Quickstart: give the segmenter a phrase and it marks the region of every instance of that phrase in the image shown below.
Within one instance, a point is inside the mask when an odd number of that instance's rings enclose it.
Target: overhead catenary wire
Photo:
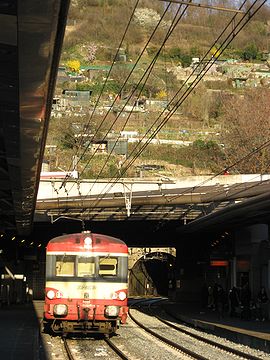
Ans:
[[[129,28],[134,15],[137,8],[140,0],[136,0],[136,2],[133,9],[125,29],[123,34],[111,65],[104,82],[103,83],[102,87],[97,100],[94,106],[93,110],[86,126],[86,131],[89,129],[90,123],[92,119],[97,107],[109,78],[118,55]],[[77,153],[79,148],[82,146],[84,140],[82,137],[79,142],[79,147],[78,145],[77,151],[74,155],[74,156],[78,155]],[[78,161],[77,159],[75,166],[74,164],[75,169],[77,165],[84,155],[87,149],[85,149],[83,153],[80,157]],[[64,185],[69,176],[67,175],[64,180],[60,188]],[[100,123],[100,125],[96,131],[95,134],[97,134],[100,129],[102,125]],[[68,172],[70,171],[73,165],[73,162],[71,162]]]
[[[267,142],[263,144],[258,148],[254,150],[254,154],[255,153],[259,151],[263,148],[269,145],[268,142],[267,140]],[[245,160],[245,158],[250,156],[250,154],[251,156],[253,152],[252,152],[250,153],[249,153],[237,162],[238,164],[241,161]],[[228,169],[236,165],[237,164],[232,164],[231,166],[226,169]],[[221,171],[221,172],[216,175],[215,176],[221,175],[219,174],[222,173],[224,170]],[[209,179],[208,181],[210,181]]]
[[[196,79],[193,84],[197,85],[202,78],[210,67],[217,59],[234,38],[239,32],[247,23],[257,12],[261,6],[266,2],[264,1],[251,15],[250,10],[256,5],[257,0],[250,6],[250,7],[243,17],[240,20],[237,25],[234,25],[231,31],[220,47],[217,48],[216,52],[219,56],[214,57],[213,61],[209,64],[209,63],[205,65],[203,69],[198,75]],[[149,139],[150,141],[167,121],[170,117],[166,116],[165,120],[163,120],[156,130],[153,132],[148,140],[135,156],[131,159],[129,163],[123,171],[122,169],[121,176],[117,177],[111,185],[111,187],[121,178],[122,174],[126,172],[128,168],[136,159],[144,149],[149,143]],[[214,45],[218,41],[225,31],[232,23],[234,24],[235,16],[234,16],[222,33],[215,42]],[[184,100],[194,87],[190,87],[181,97],[180,101]],[[170,112],[169,115],[173,114],[179,106],[179,101]],[[242,24],[243,21],[248,14],[248,19]],[[213,46],[212,46],[207,53],[208,54]],[[246,1],[244,1],[242,5],[243,6]],[[132,154],[130,154],[128,159],[130,158]],[[107,185],[108,186],[110,185],[110,181]],[[172,102],[175,97],[170,101]],[[226,44],[226,46],[223,45]],[[156,122],[152,126],[153,126]]]
[[[175,27],[178,22],[183,15],[187,7],[186,5],[180,17],[174,25],[173,24],[174,21],[172,23],[171,29],[170,29],[159,50],[154,59],[158,56],[162,48],[171,34]],[[129,97],[119,113],[117,117],[113,123],[110,127],[103,139],[104,140],[110,131],[122,112],[125,106],[128,102],[132,95],[133,94],[134,94],[143,78],[144,78],[145,74],[144,74],[137,86]],[[149,43],[161,21],[165,13],[168,9],[169,7],[167,6],[166,10],[158,23],[149,40],[142,51],[140,57],[137,59],[139,59]],[[82,174],[90,163],[94,156],[97,151],[97,149],[96,149],[88,161],[81,173]],[[112,155],[113,149],[112,149],[102,169],[96,178],[100,178],[99,177],[106,165],[110,156]],[[146,73],[153,64],[153,60],[146,70]],[[104,122],[109,112],[110,111],[108,111],[104,118],[102,122]],[[122,90],[126,83],[126,80],[125,82],[121,89],[119,92],[120,94]],[[163,113],[163,111],[161,114],[156,121],[158,120]],[[127,121],[126,121],[123,128],[124,128]],[[190,77],[185,81],[187,82]],[[148,131],[143,138],[147,135]],[[179,8],[178,10],[180,10],[181,4]],[[183,86],[179,89],[181,90]],[[174,20],[176,19],[175,15]],[[132,72],[135,69],[133,68]],[[129,117],[132,114],[130,113]],[[152,125],[153,128],[153,126],[156,122]],[[136,66],[138,60],[135,65]],[[171,100],[174,100],[175,96],[174,98]],[[130,74],[128,77],[129,78]]]
[[[121,94],[128,82],[131,76],[139,62],[143,54],[153,37],[162,21],[170,6],[170,3],[166,8],[154,29],[152,33],[140,54],[137,59],[134,65],[121,87],[118,93],[115,97],[111,105],[111,109],[114,106],[118,98]],[[95,104],[94,109],[88,122],[88,127],[89,129],[90,122],[96,109],[106,85],[114,64],[127,32],[136,9],[138,5],[139,0],[136,3],[128,24],[120,42],[120,44],[116,53],[109,72],[104,83],[98,99]],[[106,113],[94,134],[91,141],[89,143],[84,149],[82,154],[76,162],[76,166],[80,162],[96,136],[107,118],[111,110],[110,108]],[[138,88],[138,83],[136,87],[132,92],[127,99],[121,110],[107,131],[102,140],[103,142],[106,137],[113,127],[123,111],[124,108],[127,104],[131,97]],[[92,160],[97,151],[97,149],[92,154],[88,163]],[[86,170],[86,165],[81,173],[81,174]],[[66,180],[67,180],[68,176],[64,180],[62,186]]]
[[[202,182],[197,186],[193,187],[196,188],[197,190],[197,188],[202,186],[206,184],[207,182],[211,181],[218,176],[223,174],[225,170],[226,171],[227,171],[233,168],[238,164],[248,159],[249,159],[255,154],[265,148],[270,146],[270,139],[268,139],[268,140],[255,149],[254,149],[236,161],[232,164],[228,166],[224,169],[214,175],[208,179]],[[173,197],[170,199],[173,200],[181,195]]]
[[[230,168],[235,165],[231,165],[231,166],[227,168]],[[245,155],[248,156],[249,156],[249,154]],[[253,5],[256,3],[255,1]],[[240,28],[239,32],[241,30]],[[238,33],[237,31],[236,35]],[[251,15],[253,16],[252,13]],[[240,161],[242,161],[241,159]],[[263,5],[263,4],[262,3],[262,5]],[[245,25],[245,24],[244,23],[244,25]],[[235,32],[235,29],[234,30]],[[217,176],[217,175],[216,174],[216,176]]]
[[[111,109],[115,104],[116,102],[118,97],[122,92],[127,84],[131,76],[142,57],[147,47],[154,36],[157,30],[170,6],[170,3],[166,8],[155,27],[151,35],[146,43],[143,48],[134,65],[121,87],[118,93],[115,97],[111,106]],[[131,92],[127,98],[121,109],[103,137],[102,141],[104,141],[116,123],[124,109],[133,95],[136,91],[138,89],[139,85],[145,76],[150,70],[151,73],[151,69],[149,70],[151,64],[150,64],[144,73],[140,80],[136,86]],[[93,139],[94,139],[96,135],[107,118],[108,114],[110,113],[110,109],[109,109],[104,116],[100,125],[96,131],[93,137]],[[97,151],[97,149],[96,149],[86,164],[81,172],[81,174],[84,172],[93,158]],[[85,148],[84,153],[88,150],[90,144]]]
[[[161,122],[153,132],[136,155],[129,163],[126,168],[128,169],[143,151],[147,147],[150,142],[168,121],[178,108],[192,91],[202,79],[206,73],[223,52],[236,35],[235,30],[237,26],[236,26],[227,37],[219,48],[217,48],[214,54],[214,58],[208,63],[206,63],[195,79],[187,90],[183,93],[181,97]],[[173,104],[174,98],[175,100],[184,86],[192,76],[196,70],[196,67],[193,72],[189,76],[181,87],[171,100],[169,104]],[[203,61],[220,38],[230,24],[234,22],[234,16],[233,18],[215,42],[214,44],[203,57],[202,60]],[[142,137],[145,138],[147,134],[151,129],[157,122],[161,117],[164,114],[165,110],[163,111],[152,125],[148,132]],[[233,36],[225,47],[222,46],[227,40],[232,33]],[[136,148],[136,146],[132,151],[129,157],[131,156]],[[242,7],[246,1],[246,0],[242,3]],[[253,2],[251,9],[255,4]],[[242,29],[241,27],[237,33]],[[240,22],[243,20],[241,18]],[[138,143],[137,147],[140,145]]]
[[[270,180],[268,179],[263,180],[262,175],[260,174],[253,175],[255,176],[251,179],[249,179],[250,185],[249,184],[242,188],[244,184],[240,183],[235,184],[230,188],[231,192],[227,194],[228,198],[234,198],[235,196],[247,191],[255,187],[257,187],[270,182]],[[201,182],[195,186],[189,187],[184,190],[179,194],[175,195],[170,195],[162,194],[162,196],[167,203],[168,206],[170,203],[174,204],[178,203],[175,200],[187,194],[192,196],[192,193],[198,192],[198,189],[202,187],[208,182],[209,182],[214,179],[216,175],[211,177],[206,180]],[[217,193],[213,194],[213,195],[204,199],[208,202],[212,200],[215,200],[218,195]],[[254,183],[256,178],[257,178],[260,177],[260,180],[258,184],[257,180],[255,185]],[[72,204],[74,200],[70,199],[68,201],[72,206]],[[270,140],[269,140],[267,145],[269,146],[270,144]],[[84,199],[82,202],[80,199],[80,203],[83,203]],[[258,151],[262,150],[261,149],[261,148],[257,150]],[[95,201],[95,197],[94,199],[90,201]],[[229,191],[229,189],[225,191]],[[59,199],[58,197],[57,202]]]
[[[138,89],[140,84],[145,77],[144,84],[150,75],[156,60],[161,52],[163,45],[167,40],[171,34],[173,30],[183,15],[185,10],[182,13],[178,20],[175,23],[175,19],[176,19],[181,7],[177,11],[171,25],[170,30],[167,35],[154,58],[150,64],[149,64],[140,80],[139,81],[136,86],[126,100],[124,104],[113,122],[103,137],[102,141],[104,141],[109,133],[112,129],[116,122],[119,118],[125,107],[133,95]],[[118,95],[121,94],[129,79],[150,42],[154,36],[157,30],[170,6],[170,3],[166,8],[158,22],[155,27],[152,33],[141,52],[128,76],[125,80],[118,93]],[[89,165],[94,156],[97,152],[97,148],[95,150],[81,172],[80,177]],[[91,144],[90,142],[77,162],[77,164],[81,160],[83,156],[90,146]],[[104,123],[110,111],[109,109],[103,119],[101,124]],[[66,177],[59,188],[62,188],[67,180],[68,177]],[[113,151],[113,148],[104,166],[105,167],[107,162]],[[113,102],[112,106],[116,103],[117,95]],[[94,138],[101,126],[98,129],[95,133],[93,137]],[[139,94],[141,94],[143,87],[142,87]],[[100,176],[102,169],[101,171],[97,178]],[[134,109],[135,104],[134,102],[133,109]],[[126,120],[125,124],[128,122]],[[91,189],[88,191],[91,192]],[[129,115],[127,119],[129,119]]]
[[[143,142],[142,141],[151,130],[156,123],[157,123],[158,119],[162,116],[165,111],[165,109],[159,116],[156,120],[151,126],[150,128],[143,137],[140,141],[138,145],[134,148],[129,156],[129,159],[131,156],[139,145]],[[187,83],[190,78],[194,73],[196,71],[196,67],[194,70],[181,87],[174,97],[173,97],[168,105],[172,104],[174,100],[179,93],[182,89],[185,84]],[[211,48],[209,50],[203,58],[202,60],[206,57],[209,52],[210,52]],[[149,142],[142,148],[142,150],[147,146]],[[151,135],[152,136],[148,139],[151,139],[155,136]],[[215,41],[215,43],[217,42],[219,38]]]
[[[185,8],[177,20],[177,17],[180,11],[180,7],[174,17],[172,24],[167,32],[166,36],[161,45],[155,56],[145,71],[145,72],[139,81],[137,85],[118,114],[117,119],[119,118],[121,113],[122,113],[125,106],[131,97],[136,91],[143,80],[144,80],[143,84],[140,88],[139,93],[137,96],[137,100],[138,100],[142,92],[149,77],[154,66],[163,47],[166,42],[171,34],[172,34],[173,30],[184,14]],[[111,156],[117,143],[121,136],[121,131],[117,138],[114,145],[109,153],[105,162],[96,178],[97,181],[107,164],[109,159]],[[122,127],[122,131],[124,130],[133,111],[136,103],[135,101],[130,112],[125,121]],[[84,167],[81,173],[88,167],[96,151],[90,158]],[[104,137],[104,140],[112,128],[112,125]],[[147,44],[150,42],[148,40]],[[142,50],[144,51],[146,47]],[[93,187],[95,183],[91,186]],[[88,191],[91,192],[91,189]]]
[[[181,8],[181,5],[178,9],[175,15],[171,25],[167,33],[165,38],[155,56],[145,71],[144,75],[142,76],[137,85],[128,98],[126,102],[123,106],[121,110],[118,114],[116,120],[119,118],[124,108],[132,96],[138,88],[139,85],[145,77],[143,86],[140,90],[139,94],[137,97],[138,99],[147,80],[148,79],[157,59],[166,42],[172,33],[178,23],[184,15],[185,11],[188,6],[186,5],[183,10],[178,19],[177,18]],[[141,53],[140,58],[154,34],[158,27],[161,22],[165,12],[161,18],[152,34]],[[113,147],[97,177],[98,179],[106,165],[110,157],[113,152],[113,150],[117,143]],[[97,151],[97,148],[88,161],[81,173],[82,174],[89,165],[94,156]],[[128,121],[135,106],[134,102],[132,109],[123,126],[122,130],[124,129]],[[103,139],[104,140],[112,128],[116,121],[114,121],[113,125],[109,129]],[[166,11],[169,10],[167,6]],[[121,138],[119,134],[118,139]],[[92,192],[90,188],[89,193]],[[190,3],[193,0],[189,0]]]

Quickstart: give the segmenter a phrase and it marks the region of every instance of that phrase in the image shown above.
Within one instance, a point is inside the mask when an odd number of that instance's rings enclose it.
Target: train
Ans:
[[[58,334],[79,333],[85,334],[92,333],[102,334],[109,336],[115,333],[121,324],[126,324],[128,309],[127,299],[128,295],[128,246],[121,240],[110,236],[83,231],[82,233],[68,234],[56,237],[49,241],[46,248],[46,269],[44,315],[43,319],[44,331]]]

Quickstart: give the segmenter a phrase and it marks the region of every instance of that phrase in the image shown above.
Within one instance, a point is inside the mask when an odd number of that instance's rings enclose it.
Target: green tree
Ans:
[[[258,50],[257,46],[253,43],[244,48],[242,55],[241,57],[245,60],[253,60],[257,59],[258,55]]]

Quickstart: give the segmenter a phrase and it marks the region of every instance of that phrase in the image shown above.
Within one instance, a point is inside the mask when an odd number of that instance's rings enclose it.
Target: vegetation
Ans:
[[[88,46],[95,47],[95,62],[111,61],[119,44],[119,34],[123,34],[125,27],[129,20],[134,4],[131,0],[95,0],[73,0],[70,7],[69,22],[65,39],[62,61],[69,60],[71,55],[76,54],[79,60],[86,64],[89,64]],[[190,61],[191,57],[198,57],[205,53],[211,43],[215,40],[216,36],[226,25],[231,14],[224,12],[188,7],[184,17],[178,24],[172,36],[167,43],[165,52],[172,63],[182,62],[185,67]],[[258,59],[263,51],[268,50],[269,17],[270,11],[268,6],[264,6],[258,13],[253,21],[244,28],[227,50],[225,56],[234,59],[236,55],[244,60]],[[123,46],[129,60],[134,60],[137,56],[139,51],[164,11],[164,6],[161,2],[150,0],[145,0],[140,2],[134,18],[129,27]],[[147,52],[151,57],[164,38],[164,33],[169,26],[179,6],[172,3],[162,22],[161,30],[157,32],[148,47]],[[223,0],[216,0],[210,5],[225,6]]]
[[[81,66],[98,65],[108,67],[81,83],[63,83],[58,85],[59,94],[63,89],[92,90],[92,105],[97,100],[102,90],[101,105],[111,105],[114,99],[119,99],[103,124],[105,111],[97,112],[89,122],[89,115],[78,117],[65,115],[61,118],[52,118],[48,143],[58,145],[57,153],[47,155],[53,168],[67,168],[74,153],[83,154],[78,171],[84,170],[83,177],[96,177],[100,172],[102,177],[111,177],[120,172],[121,157],[113,154],[107,163],[105,154],[94,155],[89,142],[78,141],[80,133],[95,134],[95,141],[103,140],[109,132],[118,135],[121,130],[137,130],[141,135],[146,133],[163,109],[151,109],[147,113],[118,116],[120,109],[127,103],[132,106],[137,98],[158,100],[169,103],[167,110],[176,109],[174,114],[155,138],[190,141],[190,146],[170,145],[149,145],[128,171],[126,176],[136,176],[136,167],[144,163],[154,162],[164,164],[165,173],[173,176],[178,173],[172,169],[184,167],[190,174],[217,173],[229,166],[233,166],[230,173],[262,173],[270,171],[270,159],[266,147],[257,152],[255,150],[265,141],[270,138],[268,119],[270,114],[269,99],[270,91],[264,83],[262,88],[246,89],[234,89],[231,81],[209,80],[200,83],[196,88],[179,106],[178,102],[189,88],[177,75],[177,69],[185,70],[191,65],[192,59],[201,57],[208,49],[214,57],[217,49],[210,46],[228,22],[229,15],[225,12],[189,7],[161,52],[150,76],[145,80],[149,64],[157,53],[179,5],[173,3],[162,20],[160,28],[151,40],[136,69],[125,85],[123,84],[151,33],[164,12],[164,3],[157,1],[141,0],[134,16],[108,80],[105,85],[104,79],[108,72],[134,5],[131,0],[72,0],[61,62],[72,72],[79,74]],[[223,59],[239,59],[245,62],[260,63],[269,51],[268,38],[270,30],[269,19],[270,11],[268,6],[264,6],[252,22],[243,29],[222,55]],[[224,1],[215,0],[210,2],[224,7]],[[137,144],[129,144],[129,155]],[[245,161],[238,160],[246,155]],[[167,117],[165,112],[160,119]]]
[[[270,163],[269,144],[266,142],[270,140],[270,130],[269,126],[270,108],[269,99],[270,93],[270,89],[251,89],[244,92],[241,96],[224,97],[222,116],[220,116],[220,121],[222,125],[223,142],[227,145],[224,149],[227,161],[227,166],[235,164],[233,170],[240,173],[269,173],[270,169]],[[238,162],[243,157],[244,161]],[[261,144],[267,145],[261,148]]]

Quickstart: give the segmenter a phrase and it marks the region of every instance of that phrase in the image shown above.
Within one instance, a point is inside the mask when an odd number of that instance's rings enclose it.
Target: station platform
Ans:
[[[254,320],[244,320],[237,317],[230,317],[226,312],[221,319],[217,312],[207,308],[203,310],[199,303],[184,303],[171,301],[167,301],[163,306],[168,314],[171,314],[178,319],[196,328],[206,330],[206,331],[215,335],[227,338],[229,340],[264,351],[270,354],[270,321],[268,320],[263,322]]]
[[[0,358],[4,360],[36,360],[40,359],[40,322],[42,315],[43,301],[39,302],[31,302],[24,304],[12,304],[9,306],[0,307]]]

